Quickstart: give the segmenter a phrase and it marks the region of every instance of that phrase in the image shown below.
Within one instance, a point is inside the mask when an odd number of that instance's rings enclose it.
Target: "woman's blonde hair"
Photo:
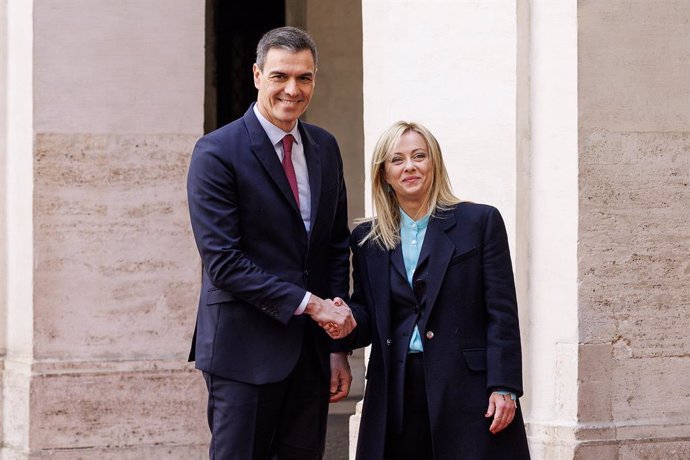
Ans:
[[[425,141],[432,167],[432,181],[426,203],[433,214],[447,209],[462,201],[453,194],[448,174],[443,161],[440,145],[436,139],[428,129],[419,123],[402,121],[398,121],[386,130],[380,137],[374,149],[371,167],[371,185],[374,213],[375,217],[357,220],[360,222],[371,222],[371,229],[359,243],[361,245],[370,240],[384,249],[392,250],[400,243],[400,216],[399,203],[395,193],[385,180],[385,162],[392,150],[396,146],[403,135],[408,132],[417,132]]]

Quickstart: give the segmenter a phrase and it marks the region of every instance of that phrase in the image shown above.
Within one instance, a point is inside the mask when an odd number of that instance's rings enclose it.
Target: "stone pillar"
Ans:
[[[7,240],[2,251],[7,260],[6,339],[3,381],[2,458],[203,458],[206,454],[205,401],[203,381],[186,363],[195,311],[200,269],[188,222],[184,178],[192,145],[202,132],[204,81],[204,3],[185,0],[110,1],[76,0],[45,2],[7,0],[7,82],[1,87],[7,90],[6,195]]]
[[[529,107],[520,113],[529,128],[528,150],[522,152],[528,173],[521,195],[528,216],[526,229],[519,237],[522,247],[518,250],[527,256],[517,273],[518,284],[524,288],[520,307],[527,316],[522,324],[525,388],[524,407],[531,452],[535,459],[561,459],[572,458],[578,398],[578,279],[577,275],[578,225],[577,12],[577,1],[531,0],[522,19],[528,23],[523,26],[529,33],[529,52],[521,57],[529,63],[521,68],[530,85],[520,89],[529,93],[521,98]]]

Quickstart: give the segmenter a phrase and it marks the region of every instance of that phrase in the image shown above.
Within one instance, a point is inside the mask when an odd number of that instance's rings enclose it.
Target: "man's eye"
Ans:
[[[312,77],[308,76],[303,76],[302,75],[301,80],[306,82],[310,82],[312,81]]]

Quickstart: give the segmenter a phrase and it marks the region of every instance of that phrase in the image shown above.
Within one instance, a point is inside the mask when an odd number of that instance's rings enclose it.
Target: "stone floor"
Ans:
[[[348,460],[349,456],[349,417],[355,410],[355,404],[361,397],[351,398],[331,406],[328,421],[328,426],[325,451],[324,460]]]
[[[325,455],[323,460],[348,460],[349,446],[349,435],[348,430],[350,414],[331,414],[329,416]]]

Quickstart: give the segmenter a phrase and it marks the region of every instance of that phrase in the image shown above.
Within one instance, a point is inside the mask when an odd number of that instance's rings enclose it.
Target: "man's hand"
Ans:
[[[330,378],[330,397],[329,401],[332,403],[337,402],[347,397],[349,393],[352,380],[351,372],[346,352],[339,352],[337,353],[331,353],[330,358],[331,377]]]
[[[312,294],[304,312],[308,315],[322,327],[332,339],[339,339],[348,335],[357,325],[350,309],[341,299],[336,298],[337,304],[331,300],[324,300]]]
[[[512,400],[510,395],[505,395],[494,392],[490,395],[489,404],[485,417],[489,418],[494,415],[493,421],[489,429],[492,434],[496,434],[504,429],[513,421],[517,406],[516,401]]]

